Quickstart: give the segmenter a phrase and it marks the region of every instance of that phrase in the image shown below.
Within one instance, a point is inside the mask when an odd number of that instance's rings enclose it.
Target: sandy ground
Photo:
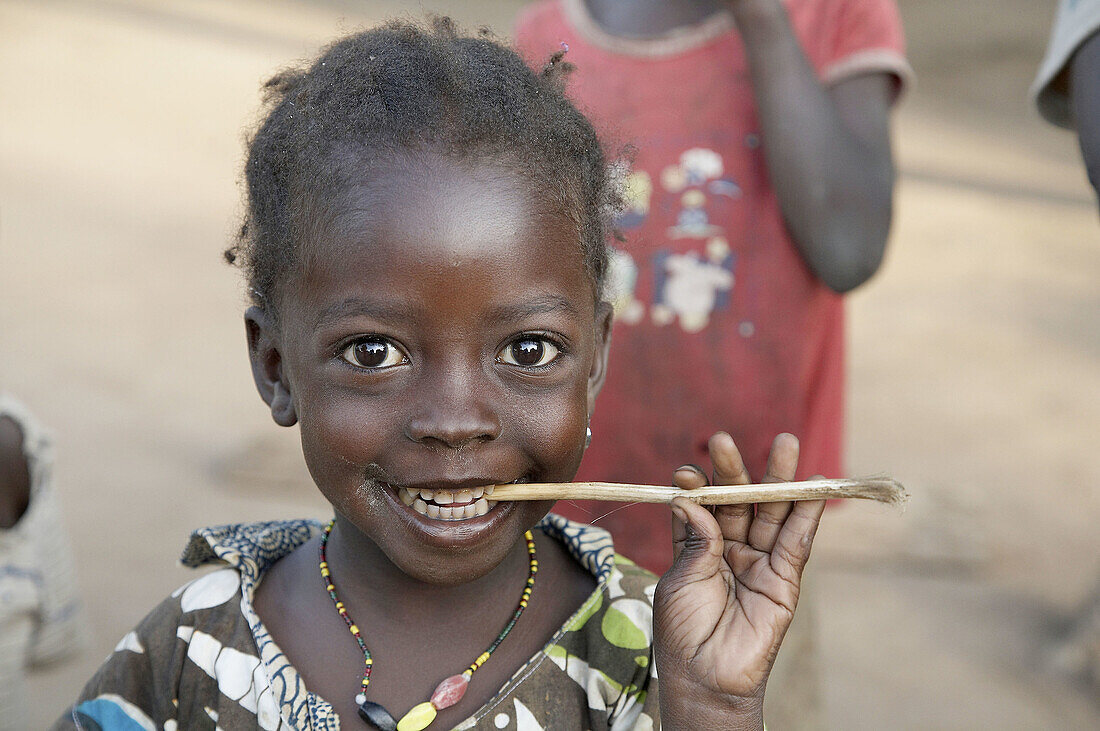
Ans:
[[[813,567],[828,728],[1095,728],[1100,726],[1100,706],[1083,686],[1051,670],[1047,649],[1100,577],[1100,463],[1094,443],[1100,422],[1100,226],[1071,135],[1043,126],[1026,106],[1025,91],[1044,43],[1054,3],[1031,0],[901,0],[920,84],[899,110],[895,134],[901,174],[892,247],[881,275],[851,298],[850,472],[889,472],[906,482],[914,496],[907,513],[850,505],[830,514]],[[421,5],[397,2],[0,0],[0,385],[23,397],[59,434],[58,478],[90,622],[89,648],[76,659],[32,676],[33,728],[53,720],[115,643],[154,603],[190,576],[174,562],[190,527],[219,522],[325,514],[295,451],[295,433],[273,427],[254,391],[244,355],[241,284],[219,256],[235,225],[242,133],[258,108],[258,82],[340,31]],[[520,2],[461,3],[459,20],[507,29]]]

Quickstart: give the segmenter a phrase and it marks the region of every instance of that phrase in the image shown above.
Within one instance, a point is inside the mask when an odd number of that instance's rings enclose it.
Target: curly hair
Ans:
[[[503,161],[533,183],[542,203],[569,217],[576,227],[585,265],[599,297],[608,267],[607,237],[620,202],[593,125],[565,98],[564,83],[571,66],[563,61],[564,49],[550,57],[539,74],[532,71],[515,52],[496,41],[486,29],[474,37],[460,35],[450,18],[434,18],[427,27],[400,20],[333,42],[310,67],[285,70],[265,83],[265,116],[249,140],[245,167],[246,211],[235,245],[225,252],[227,260],[244,268],[254,303],[264,308],[273,301],[281,281],[300,256],[297,243],[309,225],[311,202],[331,200],[342,184],[338,154],[349,149],[367,161],[407,151],[426,150],[462,159]]]

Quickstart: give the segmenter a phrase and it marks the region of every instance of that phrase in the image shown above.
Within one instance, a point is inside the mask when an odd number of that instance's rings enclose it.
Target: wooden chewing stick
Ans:
[[[908,499],[908,494],[900,483],[888,476],[852,479],[822,479],[798,482],[785,482],[722,486],[707,486],[689,490],[676,487],[598,482],[544,483],[528,483],[495,485],[491,500],[496,501],[561,500],[598,500],[640,503],[669,503],[678,496],[706,505],[739,504],[846,498],[873,500],[892,505],[903,505]]]

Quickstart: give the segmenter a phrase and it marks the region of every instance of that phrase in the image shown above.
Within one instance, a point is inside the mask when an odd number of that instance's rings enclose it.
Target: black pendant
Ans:
[[[358,708],[358,712],[361,718],[366,722],[381,731],[397,731],[397,723],[385,708],[379,704],[368,701],[364,701]]]

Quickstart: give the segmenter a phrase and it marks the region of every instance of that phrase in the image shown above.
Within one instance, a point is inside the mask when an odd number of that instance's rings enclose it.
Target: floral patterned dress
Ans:
[[[322,530],[316,521],[282,521],[210,528],[194,532],[181,560],[189,567],[221,566],[177,590],[119,642],[112,655],[86,686],[74,708],[54,725],[56,729],[173,730],[203,728],[334,731],[342,726],[330,703],[306,688],[298,672],[276,645],[252,606],[255,589],[267,568]],[[565,545],[571,555],[598,580],[596,589],[554,636],[510,678],[492,699],[455,728],[530,731],[542,729],[643,730],[658,728],[657,680],[652,661],[652,600],[657,577],[615,553],[607,531],[550,514],[537,527]],[[352,728],[361,728],[359,719],[352,720]]]

